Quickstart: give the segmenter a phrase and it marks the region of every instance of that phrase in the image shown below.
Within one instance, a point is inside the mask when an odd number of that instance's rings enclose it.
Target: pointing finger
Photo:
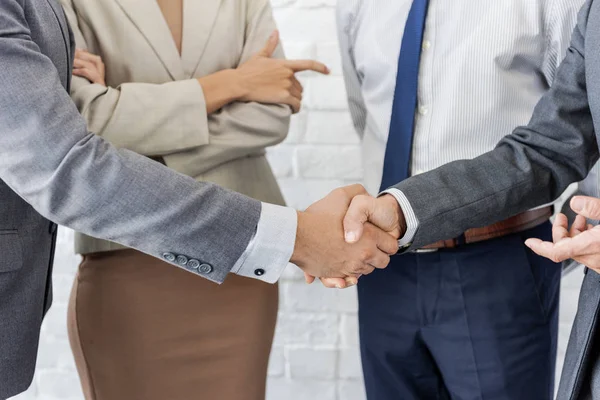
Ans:
[[[326,65],[317,61],[311,60],[286,60],[284,64],[287,67],[291,69],[295,72],[307,71],[308,70],[314,71],[323,74],[329,74],[329,70]]]

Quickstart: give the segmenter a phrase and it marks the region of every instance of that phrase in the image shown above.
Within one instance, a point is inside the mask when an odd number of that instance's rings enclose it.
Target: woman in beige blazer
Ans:
[[[293,72],[308,69],[328,73],[326,66],[312,61],[284,61],[268,0],[62,0],[78,46],[71,95],[92,130],[119,147],[135,151],[199,180],[211,181],[266,202],[282,205],[284,201],[265,156],[265,148],[281,142],[287,134],[290,112],[299,110],[302,90]],[[264,400],[267,365],[276,320],[278,287],[232,274],[221,287],[134,250],[79,234],[76,238],[76,251],[83,255],[69,305],[69,334],[86,399],[91,400]]]

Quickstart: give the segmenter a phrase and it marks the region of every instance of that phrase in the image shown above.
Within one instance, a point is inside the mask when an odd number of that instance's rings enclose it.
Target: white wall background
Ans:
[[[331,76],[325,77],[306,75],[301,79],[305,87],[304,111],[294,117],[288,140],[270,152],[270,158],[289,205],[301,209],[325,195],[333,188],[361,180],[362,172],[359,147],[347,110],[336,39],[334,0],[271,0],[288,58],[316,58],[326,63],[332,70]],[[365,400],[359,361],[355,290],[325,290],[318,285],[306,286],[297,271],[288,269],[281,283],[281,304],[278,327],[269,370],[268,400]],[[65,325],[68,296],[79,259],[72,254],[72,231],[61,229],[59,235],[54,272],[55,298],[54,305],[43,326],[36,377],[30,391],[12,400],[83,400],[68,342]],[[582,276],[581,271],[576,271],[563,283],[563,294],[560,349],[558,353],[563,353],[575,308],[577,294]]]

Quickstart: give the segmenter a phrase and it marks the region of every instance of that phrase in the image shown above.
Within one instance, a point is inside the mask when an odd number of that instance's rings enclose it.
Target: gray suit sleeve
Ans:
[[[19,0],[3,0],[0,4],[0,151],[0,178],[41,214],[49,219],[92,236],[115,241],[157,257],[170,253],[196,259],[213,267],[196,269],[196,273],[220,283],[244,251],[255,231],[261,210],[261,203],[211,184],[200,183],[172,171],[157,163],[128,151],[118,151],[99,137],[88,132],[84,121],[61,84],[57,69],[50,59],[42,53],[33,40]],[[57,45],[63,46],[61,37],[56,37]]]
[[[505,137],[494,150],[474,159],[454,162],[432,171],[406,180],[395,186],[407,197],[419,221],[419,227],[412,244],[413,249],[439,240],[456,237],[469,228],[483,226],[496,222],[533,207],[550,202],[559,196],[570,183],[582,180],[597,160],[599,155],[587,94],[584,52],[585,33],[591,1],[589,0],[580,12],[567,55],[558,70],[552,87],[538,104],[528,125],[516,129],[512,134]]]

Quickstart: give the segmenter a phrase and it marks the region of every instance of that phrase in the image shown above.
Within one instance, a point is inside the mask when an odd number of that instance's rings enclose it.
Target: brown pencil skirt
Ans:
[[[277,286],[231,274],[221,286],[134,250],[120,250],[85,256],[79,268],[70,299],[68,322],[69,335],[86,400],[264,400],[268,361],[276,320],[278,300]]]

